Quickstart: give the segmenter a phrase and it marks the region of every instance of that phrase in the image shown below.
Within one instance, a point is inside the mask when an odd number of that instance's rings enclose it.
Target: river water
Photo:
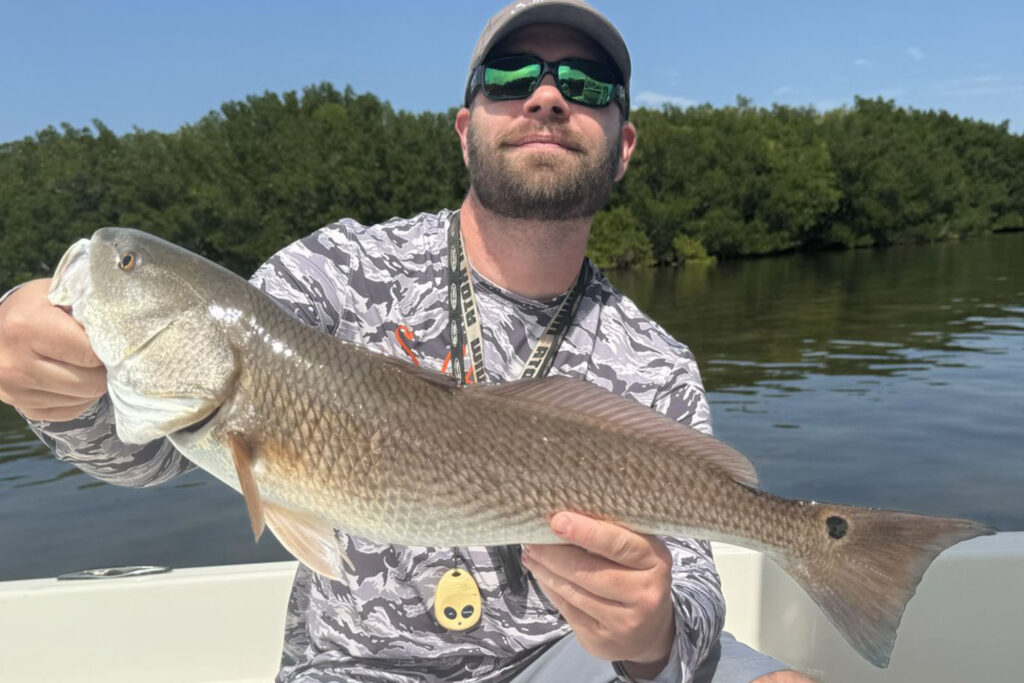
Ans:
[[[709,393],[716,434],[748,455],[758,468],[763,488],[781,495],[976,518],[1004,530],[1024,530],[1024,249],[1024,233],[1010,233],[966,242],[778,257],[680,269],[613,273],[612,281],[697,355]],[[177,567],[287,559],[270,533],[254,545],[241,496],[199,471],[160,487],[138,491],[103,484],[52,458],[7,406],[0,405],[0,580],[49,576],[81,568],[127,564],[164,564]]]

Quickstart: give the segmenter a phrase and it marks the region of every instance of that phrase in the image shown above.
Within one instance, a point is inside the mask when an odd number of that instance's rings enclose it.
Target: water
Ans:
[[[612,274],[616,284],[698,356],[711,401],[716,434],[752,457],[766,489],[783,495],[970,517],[1007,530],[1024,530],[1024,390],[1024,232],[966,242],[731,262],[711,267]],[[287,559],[270,534],[254,545],[242,498],[200,471],[160,487],[138,491],[102,484],[51,457],[10,409],[0,405],[0,579],[40,577],[88,567],[148,562],[178,567]]]

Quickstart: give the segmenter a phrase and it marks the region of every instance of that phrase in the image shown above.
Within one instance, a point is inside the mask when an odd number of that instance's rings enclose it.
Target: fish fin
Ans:
[[[822,538],[810,544],[807,554],[773,555],[773,559],[802,586],[846,639],[860,654],[877,667],[883,668],[888,665],[899,625],[908,601],[913,597],[925,571],[940,553],[954,544],[978,536],[996,533],[993,528],[968,520],[936,517],[884,510],[820,504],[821,510],[816,516]]]
[[[501,397],[545,412],[555,409],[562,413],[576,413],[604,425],[659,441],[668,449],[683,451],[727,475],[739,483],[753,487],[757,487],[757,476],[753,464],[743,455],[725,443],[676,421],[634,400],[614,394],[586,381],[557,376],[534,380],[521,380],[499,385],[472,385],[462,390],[469,396]]]
[[[345,550],[338,541],[333,525],[324,521],[291,509],[268,503],[264,505],[268,525],[282,545],[300,561],[318,573],[333,579],[341,580],[344,572],[341,563],[353,574],[355,569]]]
[[[253,532],[256,541],[258,541],[265,527],[264,507],[253,472],[253,459],[252,452],[246,439],[240,434],[233,432],[228,435],[228,442],[232,455],[241,490],[246,502]]]

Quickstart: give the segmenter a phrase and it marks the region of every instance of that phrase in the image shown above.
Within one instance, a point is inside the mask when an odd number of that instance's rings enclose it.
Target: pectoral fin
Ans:
[[[228,437],[228,442],[232,455],[241,490],[246,502],[255,540],[259,540],[265,526],[264,507],[253,472],[253,459],[251,450],[248,443],[244,437],[237,433],[230,433]]]
[[[264,507],[268,526],[284,547],[303,563],[318,573],[337,580],[341,580],[344,572],[342,562],[350,571],[355,572],[354,567],[339,543],[331,524],[302,513],[268,503]]]

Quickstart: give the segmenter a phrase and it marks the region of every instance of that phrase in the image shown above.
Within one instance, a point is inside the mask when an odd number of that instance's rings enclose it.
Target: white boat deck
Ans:
[[[271,680],[277,668],[283,632],[284,612],[295,562],[175,570],[171,574],[109,580],[62,582],[49,579],[0,583],[0,682],[15,683],[31,681],[90,683],[246,683]],[[1024,679],[1019,651],[1024,617],[1024,533],[1004,533],[966,542],[943,554],[930,569],[905,614],[890,667],[880,671],[861,659],[789,577],[758,553],[716,543],[715,551],[728,602],[727,628],[742,640],[828,683],[948,682],[1018,683]]]

